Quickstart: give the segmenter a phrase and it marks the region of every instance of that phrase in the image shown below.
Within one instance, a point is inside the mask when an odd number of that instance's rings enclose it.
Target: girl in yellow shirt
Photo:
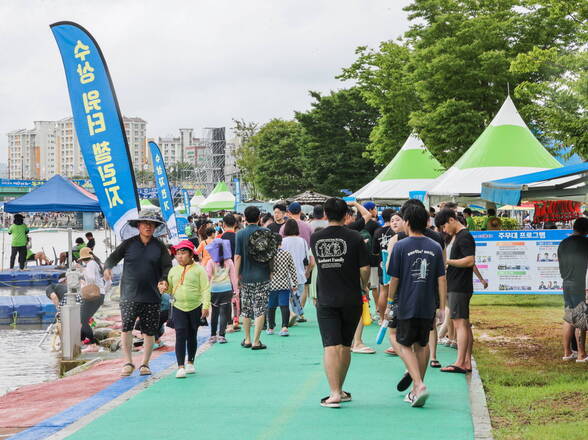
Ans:
[[[172,317],[176,335],[175,351],[178,365],[177,378],[185,378],[187,374],[195,373],[194,363],[197,346],[197,333],[201,318],[208,317],[211,299],[208,277],[205,269],[194,261],[195,250],[193,243],[188,240],[184,240],[173,247],[176,253],[175,257],[179,264],[171,269],[168,275],[169,290],[173,298]],[[186,364],[185,360],[187,351],[188,357]]]

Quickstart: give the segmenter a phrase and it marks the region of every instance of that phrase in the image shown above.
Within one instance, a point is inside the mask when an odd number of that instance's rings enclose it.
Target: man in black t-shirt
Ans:
[[[571,314],[573,309],[583,301],[588,301],[588,292],[586,282],[588,263],[588,223],[588,218],[581,217],[574,222],[572,235],[566,238],[559,244],[557,253],[560,273],[563,280],[564,313],[563,336],[564,353],[563,361],[573,360],[576,356],[571,350],[571,346],[575,331],[571,323]],[[577,335],[577,357],[579,361],[587,361],[585,346],[585,331],[579,331]]]
[[[330,388],[330,394],[321,400],[321,406],[330,407],[339,407],[341,402],[351,401],[351,394],[343,391],[343,385],[351,359],[351,344],[362,313],[362,293],[367,293],[370,271],[368,252],[359,233],[344,227],[348,206],[341,198],[330,198],[326,202],[324,207],[330,226],[311,235],[311,248],[316,260],[318,273],[317,284],[317,318],[324,348],[324,365]]]
[[[473,268],[475,264],[475,242],[473,237],[464,225],[458,220],[457,215],[452,209],[444,208],[435,216],[435,225],[440,230],[454,238],[450,253],[447,260],[447,278],[448,300],[450,315],[456,331],[458,351],[457,360],[452,364],[440,370],[444,372],[457,373],[465,373],[471,371],[471,357],[473,342],[473,335],[469,318],[469,305],[473,292]]]
[[[287,208],[285,204],[278,203],[274,205],[273,209],[274,217],[274,222],[268,225],[267,228],[273,232],[279,234],[280,230],[285,223],[287,219],[286,214]]]

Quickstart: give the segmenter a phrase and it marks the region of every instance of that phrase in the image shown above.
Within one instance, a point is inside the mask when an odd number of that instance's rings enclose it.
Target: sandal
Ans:
[[[363,346],[359,348],[352,348],[351,351],[352,353],[367,354],[373,354],[377,352],[372,348],[367,346]]]
[[[327,396],[321,399],[320,404],[322,407],[335,408],[341,408],[341,406],[339,402],[327,402],[327,401],[330,397],[331,396]]]
[[[399,355],[395,352],[393,347],[389,347],[389,348],[385,350],[385,353],[392,356],[397,356]]]
[[[151,375],[152,373],[149,366],[145,364],[144,364],[139,367],[139,373],[142,377],[143,376]]]
[[[341,403],[348,402],[349,402],[352,400],[352,396],[351,393],[347,392],[348,391],[343,391],[343,395],[341,399]]]
[[[467,370],[457,366],[453,365],[450,365],[446,367],[441,369],[440,371],[449,373],[453,373],[466,374],[467,372]]]
[[[129,376],[134,372],[135,368],[135,366],[131,363],[127,363],[123,365],[120,376],[124,377],[128,377]]]
[[[437,360],[431,360],[430,363],[430,367],[433,368],[441,368],[441,363]]]
[[[251,346],[251,349],[254,350],[262,350],[267,349],[267,346],[265,345],[260,341],[259,345],[257,345]]]
[[[250,343],[245,343],[245,339],[241,342],[241,346],[244,348],[251,348],[252,346],[252,344]]]

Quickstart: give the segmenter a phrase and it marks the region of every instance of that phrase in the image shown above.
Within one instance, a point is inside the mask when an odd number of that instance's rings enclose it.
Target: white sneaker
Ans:
[[[195,374],[196,372],[196,370],[194,364],[187,363],[185,367],[185,373],[188,374]]]
[[[186,371],[184,367],[180,367],[177,372],[176,374],[176,378],[186,378]]]

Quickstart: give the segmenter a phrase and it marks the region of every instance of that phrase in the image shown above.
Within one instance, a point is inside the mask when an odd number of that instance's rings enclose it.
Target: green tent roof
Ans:
[[[225,210],[230,210],[234,209],[235,203],[235,197],[229,190],[227,184],[224,182],[219,182],[208,197],[200,204],[200,210],[203,212],[207,212]]]

